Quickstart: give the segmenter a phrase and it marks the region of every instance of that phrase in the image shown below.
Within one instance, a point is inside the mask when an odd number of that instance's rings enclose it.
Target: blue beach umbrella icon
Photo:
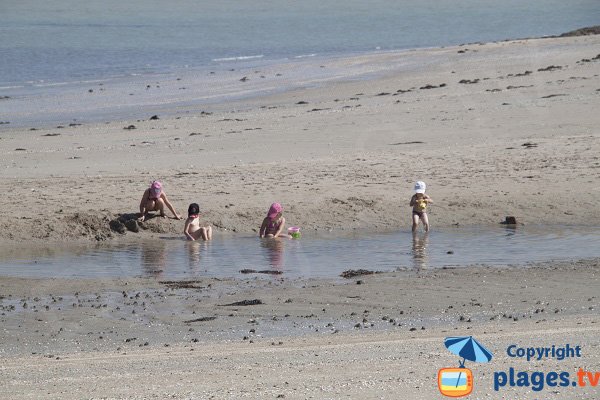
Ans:
[[[464,364],[466,360],[484,363],[489,362],[492,358],[492,353],[471,336],[467,336],[465,337],[449,337],[445,338],[444,343],[447,349],[451,352],[463,358],[460,362],[460,368],[465,368]],[[460,379],[461,374],[460,372],[457,381],[457,386]]]

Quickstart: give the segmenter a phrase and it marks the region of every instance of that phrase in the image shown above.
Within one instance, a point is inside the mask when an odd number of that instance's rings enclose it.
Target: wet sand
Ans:
[[[370,80],[348,80],[186,113],[180,117],[71,126],[3,130],[1,140],[4,218],[0,221],[1,244],[14,249],[38,242],[55,243],[144,240],[182,231],[183,221],[151,219],[143,231],[121,235],[110,230],[109,221],[123,214],[136,212],[141,195],[151,179],[163,180],[168,196],[181,214],[193,200],[200,203],[204,219],[219,232],[255,232],[272,200],[283,202],[288,223],[320,232],[406,228],[410,223],[409,201],[414,180],[424,179],[435,202],[430,211],[431,226],[496,225],[509,214],[526,224],[567,224],[597,226],[600,216],[598,108],[600,84],[599,35],[483,44],[357,57],[336,62],[387,65],[388,71]],[[276,277],[242,280],[201,279],[190,283],[166,283],[156,279],[80,280],[0,278],[2,356],[0,398],[160,398],[440,398],[435,381],[438,368],[457,366],[459,361],[443,347],[443,337],[472,334],[490,348],[496,357],[489,365],[470,365],[476,377],[475,397],[536,398],[596,398],[599,388],[548,388],[539,393],[517,387],[492,392],[492,372],[506,369],[553,371],[600,370],[598,323],[598,260],[547,264],[526,268],[474,268],[369,275],[348,280],[289,280]],[[505,348],[514,342],[527,346],[578,344],[585,350],[583,358],[534,363],[508,358]],[[244,300],[259,300],[262,304],[230,306]]]
[[[513,367],[518,370],[568,371],[574,374],[579,367],[595,369],[600,364],[598,275],[600,264],[596,261],[552,263],[522,268],[490,268],[480,267],[413,272],[376,274],[327,280],[289,280],[280,277],[240,280],[201,279],[194,281],[159,281],[152,279],[101,280],[49,280],[1,279],[0,288],[2,295],[2,394],[11,398],[187,398],[319,398],[394,398],[409,394],[411,398],[439,399],[435,380],[438,368],[458,366],[458,360],[443,346],[444,337],[473,335],[493,352],[494,360],[488,364],[469,363],[476,376],[476,396],[505,396],[509,398],[536,398],[537,394],[523,388],[505,388],[494,395],[491,373]],[[531,362],[507,357],[506,348],[511,344],[527,347],[567,344],[582,346],[582,358]],[[594,398],[600,388],[566,388],[542,392],[554,398]]]

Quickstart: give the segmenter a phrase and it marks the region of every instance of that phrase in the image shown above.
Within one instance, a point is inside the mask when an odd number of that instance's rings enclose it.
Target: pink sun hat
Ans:
[[[268,212],[267,217],[272,219],[276,217],[277,215],[283,211],[283,207],[278,203],[273,203],[270,207]]]
[[[162,191],[162,184],[158,181],[153,181],[150,188],[150,193],[152,198],[157,198],[161,195]]]

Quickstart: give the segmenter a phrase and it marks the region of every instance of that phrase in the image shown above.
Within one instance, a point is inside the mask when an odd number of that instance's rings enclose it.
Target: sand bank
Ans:
[[[178,117],[139,121],[108,121],[104,124],[70,125],[66,120],[63,127],[3,130],[0,141],[5,217],[0,223],[0,238],[12,241],[56,241],[124,239],[108,229],[108,222],[120,214],[136,212],[141,195],[151,179],[163,180],[166,192],[178,211],[183,214],[190,202],[200,202],[204,219],[219,230],[251,232],[257,229],[271,201],[283,203],[288,221],[307,230],[392,229],[410,224],[409,203],[413,181],[421,179],[428,183],[428,193],[437,202],[429,211],[433,226],[496,224],[510,214],[527,224],[597,224],[600,216],[599,146],[600,61],[597,54],[600,36],[525,40],[362,56],[331,61],[331,68],[343,69],[343,65],[372,65],[373,74],[321,83],[313,82],[298,90],[193,110],[182,110]],[[147,231],[126,237],[147,237],[163,232],[176,233],[182,230],[182,221],[152,220]]]

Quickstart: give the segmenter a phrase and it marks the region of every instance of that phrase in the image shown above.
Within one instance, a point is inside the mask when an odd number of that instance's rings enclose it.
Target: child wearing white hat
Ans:
[[[417,181],[414,186],[415,193],[412,197],[410,201],[410,206],[413,207],[412,212],[412,231],[415,232],[420,221],[423,221],[424,228],[425,232],[429,232],[429,223],[427,214],[426,209],[428,204],[434,202],[429,196],[425,194],[426,186],[425,182],[421,181]]]

